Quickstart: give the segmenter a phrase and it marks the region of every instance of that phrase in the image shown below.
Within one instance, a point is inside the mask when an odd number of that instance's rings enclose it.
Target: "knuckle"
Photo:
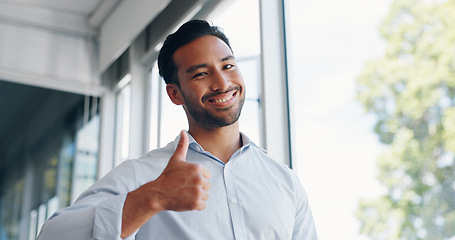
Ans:
[[[196,207],[197,210],[202,210],[206,208],[206,202],[204,201],[199,201]]]
[[[188,203],[188,208],[191,209],[198,209],[199,203],[197,200],[195,200]]]
[[[190,167],[191,165],[190,170],[191,170],[195,172],[200,172],[202,170],[202,166],[201,166],[198,164],[191,164]]]
[[[210,195],[206,192],[205,191],[202,195],[202,199],[205,201],[208,200],[209,196]]]
[[[200,195],[202,190],[198,185],[194,185],[192,188],[192,192],[197,199]]]
[[[208,182],[204,187],[205,190],[209,191],[211,188],[211,184]]]
[[[200,175],[196,175],[194,178],[193,183],[198,186],[203,185],[204,181],[203,177]]]

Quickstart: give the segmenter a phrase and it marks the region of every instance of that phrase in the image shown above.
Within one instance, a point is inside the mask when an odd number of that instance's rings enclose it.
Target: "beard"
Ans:
[[[223,127],[228,126],[238,121],[244,104],[245,98],[245,94],[242,95],[236,104],[228,107],[216,110],[217,112],[230,111],[232,108],[233,112],[226,116],[218,117],[211,113],[206,109],[201,108],[191,103],[191,101],[182,90],[180,90],[182,97],[184,101],[187,112],[199,125],[206,129],[211,129]],[[238,86],[231,89],[228,89],[228,91],[236,89],[238,94],[240,94],[240,89],[242,89]],[[210,94],[213,96],[214,94]]]

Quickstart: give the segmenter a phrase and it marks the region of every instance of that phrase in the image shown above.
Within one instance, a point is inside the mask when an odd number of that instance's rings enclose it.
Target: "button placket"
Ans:
[[[232,163],[227,162],[229,163],[225,165],[224,174],[226,187],[226,191],[229,209],[234,230],[235,239],[241,239],[245,234],[244,225],[245,227],[244,220],[243,211],[240,204],[239,199],[237,188],[237,182],[234,174],[232,170]]]

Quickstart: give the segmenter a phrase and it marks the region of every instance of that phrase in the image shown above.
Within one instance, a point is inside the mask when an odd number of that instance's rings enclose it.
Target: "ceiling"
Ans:
[[[41,8],[52,9],[58,11],[64,11],[73,13],[83,15],[88,17],[99,7],[103,0],[0,0],[0,2],[13,5],[19,5],[37,8]]]
[[[12,22],[24,24],[37,25],[59,29],[68,29],[81,28],[81,22],[86,22],[87,24],[83,26],[87,32],[91,33],[98,28],[113,10],[122,0],[0,0],[0,22]],[[55,14],[59,16],[59,19],[55,18]]]

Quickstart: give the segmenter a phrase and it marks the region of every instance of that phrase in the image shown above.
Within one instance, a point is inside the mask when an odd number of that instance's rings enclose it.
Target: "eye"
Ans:
[[[202,77],[208,74],[205,72],[201,72],[196,74],[192,77],[193,79]]]
[[[232,64],[228,64],[224,66],[223,69],[226,69],[224,70],[229,69],[230,69],[234,67],[234,65]]]

